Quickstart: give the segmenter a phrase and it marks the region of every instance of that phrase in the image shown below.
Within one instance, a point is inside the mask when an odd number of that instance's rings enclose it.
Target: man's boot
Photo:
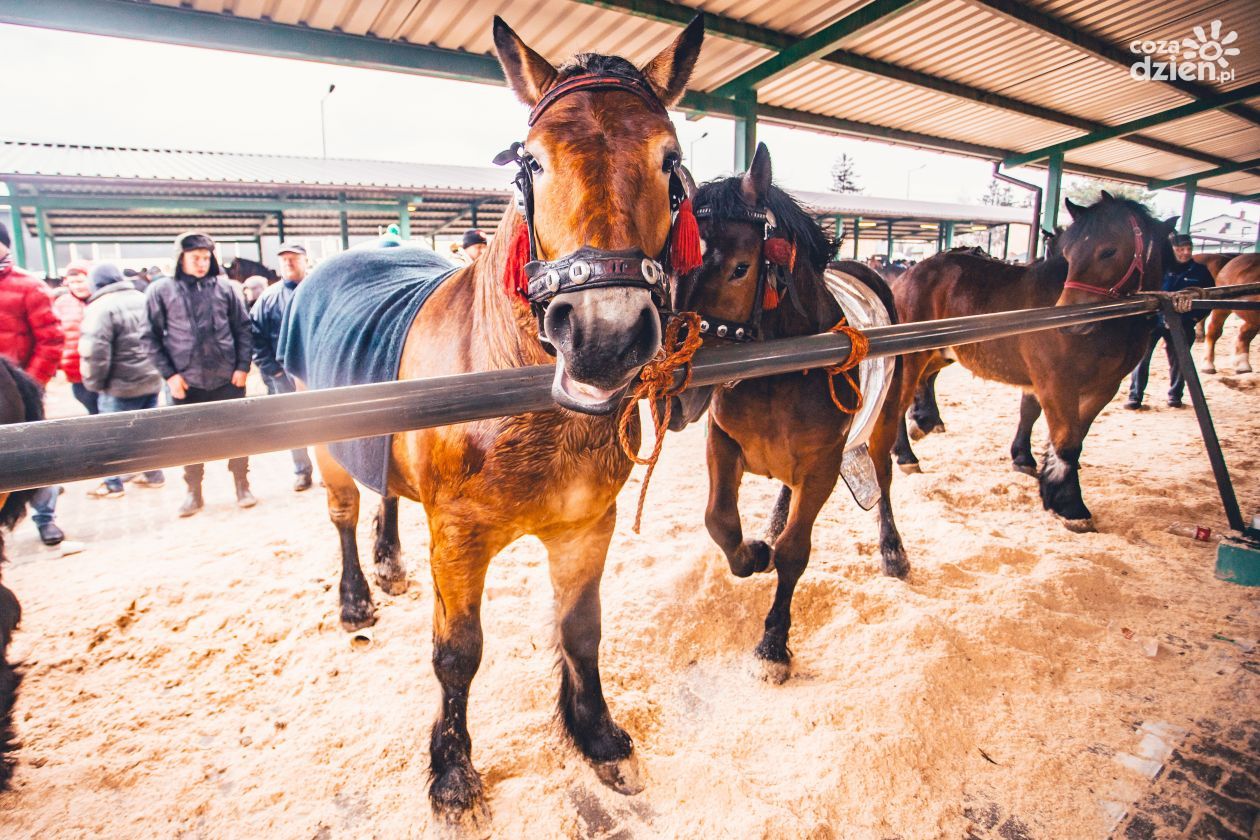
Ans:
[[[201,510],[204,506],[201,483],[188,481],[188,492],[178,511],[179,517],[183,518],[192,516]]]
[[[251,508],[257,504],[257,500],[251,493],[247,476],[235,476],[235,484],[238,506],[242,508]]]

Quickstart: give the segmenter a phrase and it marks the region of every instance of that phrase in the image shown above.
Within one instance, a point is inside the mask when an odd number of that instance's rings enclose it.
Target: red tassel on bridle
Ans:
[[[703,261],[703,256],[701,252],[699,230],[690,199],[684,199],[678,207],[670,242],[670,266],[676,276],[680,277],[700,267]]]
[[[528,305],[528,280],[524,267],[530,260],[530,248],[529,233],[526,224],[522,221],[517,225],[510,245],[503,278],[504,289],[509,295],[514,297],[524,304]]]
[[[772,237],[764,241],[763,252],[766,262],[771,265],[786,268],[789,272],[793,271],[796,259],[796,244],[783,237]],[[772,279],[767,277],[762,307],[764,311],[772,311],[779,306],[781,297]]]

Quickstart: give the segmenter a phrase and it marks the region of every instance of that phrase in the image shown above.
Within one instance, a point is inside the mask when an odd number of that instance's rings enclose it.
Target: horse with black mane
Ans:
[[[951,357],[978,376],[1023,388],[1019,425],[1010,450],[1015,469],[1035,475],[1037,466],[1031,447],[1031,428],[1044,409],[1051,438],[1039,478],[1043,505],[1075,532],[1095,530],[1091,513],[1082,498],[1079,481],[1079,460],[1084,437],[1093,421],[1149,346],[1153,323],[1152,317],[1130,317],[952,347],[948,349],[908,354],[900,399],[904,411],[925,377]],[[1024,267],[969,254],[941,253],[920,263],[892,287],[902,323],[1034,308],[1116,300],[1159,289],[1165,261],[1173,259],[1168,237],[1177,219],[1157,220],[1138,202],[1114,198],[1104,190],[1098,203],[1087,207],[1065,202],[1074,222],[1056,237],[1053,256]],[[918,464],[904,433],[895,443],[900,464]]]
[[[224,271],[230,279],[243,283],[251,277],[260,276],[266,278],[269,285],[275,283],[280,279],[279,274],[262,263],[238,256],[224,265]]]
[[[725,554],[732,572],[740,577],[775,569],[779,581],[757,653],[768,678],[779,683],[788,677],[791,655],[787,646],[794,589],[809,561],[814,522],[845,468],[872,469],[862,440],[849,440],[870,433],[878,453],[862,502],[869,508],[877,481],[880,511],[886,524],[881,536],[883,573],[903,578],[908,572],[904,549],[891,519],[889,450],[897,428],[896,404],[884,411],[882,389],[860,393],[847,370],[819,369],[729,383],[719,388],[683,392],[674,406],[680,417],[689,421],[697,418],[711,392],[706,451],[710,485],[705,526]],[[824,278],[837,246],[791,196],[772,184],[770,154],[760,145],[746,174],[701,185],[693,200],[705,248],[703,266],[681,279],[676,292],[676,309],[698,311],[705,340],[748,341],[825,333],[843,322],[846,315]],[[764,539],[745,539],[738,508],[738,491],[745,471],[770,477],[783,483]],[[885,312],[890,323],[895,310],[891,293],[877,273],[857,262],[838,263],[853,290]],[[897,366],[892,360],[873,360],[883,378]]]
[[[0,582],[0,790],[6,789],[13,771],[13,762],[9,755],[14,747],[11,715],[21,677],[19,670],[8,660],[7,651],[13,633],[21,618],[21,609],[15,594]],[[42,420],[44,416],[41,390],[37,383],[11,362],[0,356],[0,425]],[[34,490],[0,493],[0,573],[5,560],[3,533],[14,527],[25,514],[27,504]]]
[[[331,444],[316,449],[342,551],[341,618],[347,628],[373,623],[371,594],[360,569],[355,534],[360,502],[356,480],[379,475],[378,491],[422,502],[427,512],[434,593],[433,666],[441,687],[441,706],[432,731],[430,801],[437,816],[449,825],[482,829],[488,816],[480,775],[473,766],[467,720],[469,690],[482,658],[481,602],[487,567],[500,550],[523,535],[536,535],[548,550],[558,629],[560,685],[558,715],[564,730],[604,783],[626,795],[642,789],[631,737],[613,721],[603,694],[598,659],[601,629],[599,584],[616,517],[616,498],[632,465],[620,446],[615,416],[629,384],[660,349],[669,275],[700,263],[694,223],[681,183],[681,149],[666,109],[679,101],[700,52],[704,25],[699,17],[642,69],[620,58],[584,53],[557,69],[495,17],[494,44],[510,88],[531,109],[528,136],[497,159],[517,166],[522,212],[507,212],[487,253],[473,265],[455,269],[434,253],[411,247],[352,250],[326,261],[299,286],[281,337],[283,365],[308,388],[336,385],[337,375],[322,379],[319,370],[352,364],[355,354],[333,343],[335,330],[321,328],[341,320],[352,325],[350,338],[380,343],[389,331],[398,350],[381,369],[385,378],[407,379],[517,368],[556,361],[552,397],[563,407],[386,437],[368,471],[351,473],[349,452]],[[397,552],[397,516],[377,528],[376,579],[391,592],[407,588],[406,571]],[[362,320],[363,299],[379,299],[393,320]],[[637,421],[629,437],[636,448],[640,437]]]

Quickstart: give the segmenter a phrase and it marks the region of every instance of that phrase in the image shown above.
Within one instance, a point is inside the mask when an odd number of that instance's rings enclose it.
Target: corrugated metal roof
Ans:
[[[989,0],[922,0],[831,45],[860,58],[875,59],[918,74],[1017,100],[1015,107],[977,103],[974,96],[943,93],[906,79],[877,78],[822,58],[796,68],[761,86],[760,100],[778,108],[866,124],[848,129],[881,138],[889,128],[924,136],[924,145],[958,149],[962,143],[973,153],[1035,150],[1081,134],[1080,121],[1115,125],[1189,102],[1205,90],[1236,88],[1260,78],[1260,20],[1255,0],[1192,0],[1159,6],[1144,0],[1027,0],[1014,8]],[[691,83],[695,90],[712,91],[775,54],[776,46],[814,33],[860,8],[865,0],[693,0],[655,5],[626,0],[537,0],[513,7],[497,0],[449,3],[391,0],[152,0],[152,4],[488,55],[492,54],[490,19],[501,12],[529,44],[554,62],[591,48],[644,63],[673,37],[689,6],[755,30],[725,36],[712,25]],[[1251,102],[1248,116],[1215,112],[1144,132],[1151,138],[1191,150],[1189,157],[1117,140],[1069,153],[1068,163],[1100,167],[1141,180],[1210,169],[1205,161],[1253,158],[1260,149],[1260,105]],[[1240,53],[1229,60],[1235,79],[1204,80],[1197,87],[1134,79],[1129,72],[1130,43],[1143,39],[1177,41],[1219,19],[1223,34],[1236,30]],[[1067,122],[1019,114],[1019,103],[1067,114]],[[322,175],[318,170],[285,174],[293,181],[320,183],[350,177]],[[1244,193],[1260,192],[1260,176],[1245,174],[1229,180]],[[400,177],[377,170],[372,186],[392,186]],[[1050,16],[1045,28],[1019,19],[1030,14]],[[1055,26],[1075,27],[1076,33],[1054,32]]]

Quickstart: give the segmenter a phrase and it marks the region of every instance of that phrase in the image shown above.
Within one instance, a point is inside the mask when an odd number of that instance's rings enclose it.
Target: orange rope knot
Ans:
[[[701,345],[700,316],[694,312],[684,312],[676,315],[668,324],[662,346],[655,358],[642,368],[639,379],[623,409],[618,422],[618,438],[624,453],[635,463],[648,466],[641,489],[633,530],[639,532],[648,486],[660,454],[672,411],[672,397],[678,396],[691,384],[691,360]],[[639,399],[647,399],[655,432],[655,442],[651,454],[646,458],[640,457],[629,441],[629,430],[632,420],[637,414]],[[685,371],[681,385],[674,387],[675,374],[680,367]],[[679,347],[678,334],[685,325],[688,334]]]
[[[831,400],[837,409],[846,414],[853,415],[862,409],[864,398],[858,382],[850,371],[858,366],[866,357],[869,351],[869,341],[865,335],[857,329],[847,325],[847,319],[842,316],[841,320],[828,331],[832,333],[842,333],[850,339],[851,347],[848,357],[841,363],[825,368]],[[837,396],[834,378],[842,374],[856,395],[856,404],[851,408],[844,405]]]

